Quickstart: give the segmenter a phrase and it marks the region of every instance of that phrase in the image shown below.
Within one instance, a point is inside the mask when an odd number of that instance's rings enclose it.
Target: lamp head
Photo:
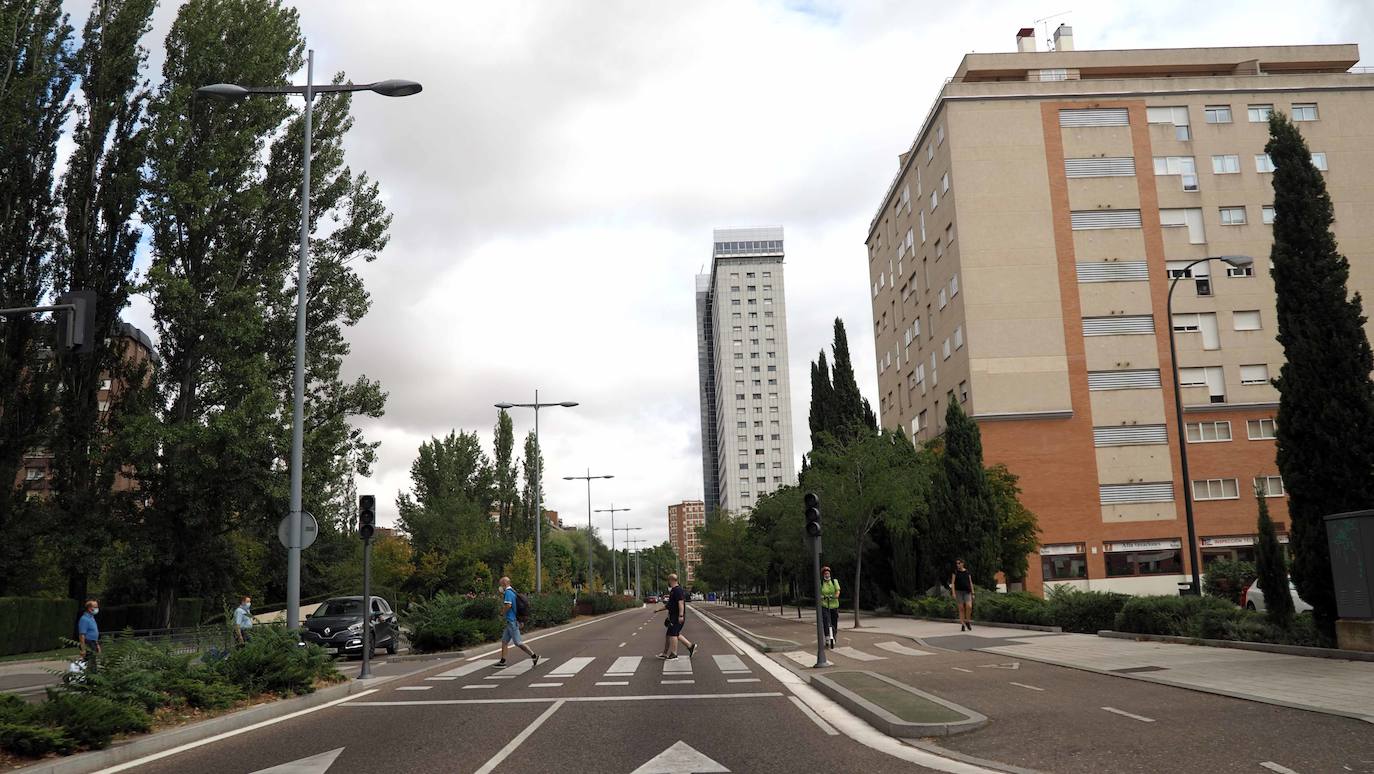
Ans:
[[[504,410],[512,408],[514,404],[506,402],[503,402],[494,404],[496,408]]]
[[[390,97],[403,97],[413,95],[422,91],[422,85],[413,81],[397,79],[390,79],[371,84],[370,89],[376,93]]]
[[[566,477],[563,477],[564,480],[576,480],[576,477],[564,476]]]
[[[563,407],[575,407],[579,405],[579,402],[566,401],[558,404]]]
[[[228,100],[236,100],[244,98],[249,95],[249,90],[236,84],[220,83],[201,87],[196,90],[196,94],[215,97]]]
[[[1239,268],[1251,266],[1254,264],[1254,260],[1251,256],[1235,255],[1220,256],[1220,260],[1234,267]]]

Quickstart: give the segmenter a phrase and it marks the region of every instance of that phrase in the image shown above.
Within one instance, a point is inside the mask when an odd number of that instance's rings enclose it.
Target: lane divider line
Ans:
[[[1108,712],[1127,717],[1143,722],[1154,723],[1154,719],[1110,707],[1103,706],[1101,709]]]
[[[1016,686],[1027,689],[1042,692],[1046,690],[1040,687],[1013,681],[1011,681],[1010,684]]]
[[[1300,774],[1294,770],[1271,761],[1265,761],[1258,764],[1262,767],[1278,774]]]
[[[489,774],[493,771],[549,718],[553,714],[565,703],[561,700],[554,703],[482,766],[475,774]]]

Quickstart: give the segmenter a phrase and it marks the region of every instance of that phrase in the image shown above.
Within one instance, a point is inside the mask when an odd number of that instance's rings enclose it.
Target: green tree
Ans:
[[[412,492],[398,494],[398,525],[409,537],[416,556],[420,557],[437,552],[446,568],[449,557],[458,554],[470,556],[485,550],[492,537],[490,518],[493,476],[491,466],[475,433],[452,431],[446,436],[422,443],[411,467]]]
[[[1289,580],[1284,551],[1278,540],[1275,526],[1270,516],[1264,489],[1257,484],[1254,489],[1258,509],[1256,571],[1259,587],[1263,590],[1267,617],[1275,625],[1286,627],[1291,624],[1294,613],[1294,606],[1289,589]]]
[[[525,439],[522,463],[524,480],[520,518],[516,519],[516,528],[513,533],[517,542],[533,538],[533,529],[538,528],[543,529],[543,534],[548,535],[547,525],[536,511],[544,501],[542,482],[537,480],[536,472],[544,470],[542,454],[534,434],[530,431]]]
[[[1020,502],[1018,477],[1002,464],[998,464],[985,471],[998,527],[998,543],[1000,554],[998,566],[1009,584],[1024,581],[1029,568],[1029,557],[1038,550],[1040,530],[1036,516]]]
[[[511,562],[504,566],[503,574],[511,579],[512,584],[518,591],[527,592],[534,590],[535,568],[535,558],[532,542],[526,541],[516,545]]]
[[[832,344],[833,359],[833,409],[834,433],[837,439],[843,442],[864,432],[876,432],[877,426],[876,419],[869,403],[859,392],[850,356],[846,331],[842,320],[837,317],[834,323],[834,336]]]
[[[1348,295],[1349,261],[1340,253],[1331,230],[1333,211],[1322,173],[1312,165],[1310,152],[1297,127],[1279,112],[1270,119],[1270,139],[1265,149],[1275,164],[1273,179],[1275,217],[1270,261],[1276,296],[1278,337],[1286,359],[1275,382],[1281,399],[1277,416],[1277,461],[1288,496],[1293,556],[1292,577],[1303,599],[1311,604],[1318,629],[1332,637],[1337,610],[1323,516],[1368,507],[1374,500],[1374,385],[1369,381],[1374,359],[1366,334],[1360,294]]]
[[[824,349],[819,352],[817,361],[811,363],[811,391],[810,408],[808,417],[812,450],[818,448],[824,443],[822,433],[832,432],[837,423],[834,414],[835,397],[828,363]]]
[[[995,589],[995,577],[1003,557],[995,495],[983,463],[980,433],[975,422],[965,414],[957,400],[948,405],[940,468],[933,493],[930,522],[932,558],[938,570],[947,578],[956,558],[963,558],[976,584]]]
[[[58,210],[55,188],[58,142],[70,113],[69,95],[74,75],[69,42],[72,31],[59,0],[0,0],[0,105],[0,308],[38,305],[52,288],[50,258],[57,245]],[[49,362],[41,353],[48,345],[51,326],[29,314],[0,320],[0,530],[7,538],[0,542],[0,595],[33,571],[33,513],[27,511],[23,490],[14,487],[25,453],[40,445],[51,415],[53,373]]]
[[[505,409],[500,409],[494,433],[494,498],[502,537],[508,540],[512,539],[515,532],[513,523],[520,509],[517,466],[513,456],[514,440],[512,419]]]

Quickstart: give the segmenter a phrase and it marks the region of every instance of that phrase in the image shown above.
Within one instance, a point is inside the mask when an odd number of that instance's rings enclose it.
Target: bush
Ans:
[[[69,753],[73,747],[73,742],[62,729],[31,723],[21,723],[0,721],[0,750],[16,755],[38,757],[52,753]]]
[[[503,624],[499,616],[500,604],[493,598],[468,599],[461,596],[440,592],[430,599],[415,603],[403,614],[402,619],[410,645],[416,651],[440,651],[466,647],[499,638]],[[531,597],[531,606],[535,606]]]
[[[974,595],[973,620],[1034,625],[1049,625],[1051,617],[1049,606],[1042,598],[1024,592],[1002,593],[989,592]]]
[[[249,694],[271,692],[284,695],[313,693],[316,681],[336,681],[342,679],[328,653],[317,645],[301,643],[296,633],[282,627],[265,626],[254,628],[252,637],[246,645],[236,649],[216,665],[217,669],[228,681]]]
[[[894,596],[893,607],[895,612],[920,617],[951,619],[957,619],[958,615],[957,607],[952,597],[944,596],[928,596],[909,598]]]
[[[1079,590],[1066,585],[1052,586],[1047,590],[1046,597],[1052,622],[1067,632],[1096,634],[1099,630],[1111,630],[1115,624],[1116,615],[1131,597],[1121,593]]]
[[[463,605],[460,614],[462,618],[475,620],[488,619],[498,619],[504,607],[504,602],[493,597],[479,597],[466,601]],[[530,595],[531,606],[533,606],[534,597]]]
[[[1200,637],[1200,619],[1203,613],[1210,611],[1215,615],[1224,615],[1236,609],[1234,605],[1216,597],[1204,596],[1143,596],[1130,598],[1116,616],[1114,627],[1117,631],[1147,634]]]
[[[529,597],[531,610],[529,624],[530,628],[544,628],[561,624],[570,620],[573,614],[573,605],[571,595],[555,593]]]
[[[183,698],[189,706],[199,709],[225,709],[246,698],[246,694],[238,687],[220,679],[199,679],[192,677],[184,677],[172,681],[168,687],[171,692]],[[218,678],[219,673],[211,673]]]
[[[102,631],[114,632],[128,628],[136,630],[148,630],[162,628],[155,601],[122,605],[103,605],[97,621]],[[173,628],[190,627],[198,625],[201,621],[203,601],[197,598],[175,600],[173,607],[171,624]]]
[[[67,673],[63,678],[65,690],[75,694],[99,698],[150,712],[175,701],[167,691],[169,681],[189,674],[194,654],[175,655],[165,646],[131,638],[120,638],[107,642],[94,670],[78,673]]]
[[[633,596],[602,594],[589,594],[581,597],[579,601],[591,604],[592,615],[599,615],[642,606],[642,601],[638,598]]]
[[[1224,599],[1238,605],[1243,591],[1257,576],[1255,564],[1250,562],[1216,559],[1207,566],[1203,579],[1203,590],[1208,595]]]
[[[34,718],[50,726],[60,726],[65,733],[77,746],[94,749],[102,749],[108,746],[115,734],[149,731],[151,716],[136,707],[118,703],[98,695],[82,695],[49,688],[47,701],[38,708]]]
[[[0,597],[0,656],[14,654],[51,650],[62,646],[62,640],[75,638],[76,623],[80,614],[80,607],[75,600],[20,597]]]

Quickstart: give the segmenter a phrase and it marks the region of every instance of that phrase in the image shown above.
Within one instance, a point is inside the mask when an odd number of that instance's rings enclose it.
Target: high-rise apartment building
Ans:
[[[783,228],[777,227],[714,230],[711,272],[697,277],[697,318],[705,513],[742,512],[751,508],[760,496],[797,480],[793,455],[783,266]]]
[[[1272,163],[1265,153],[1270,112],[1282,110],[1298,122],[1334,200],[1339,247],[1351,260],[1350,290],[1370,295],[1374,282],[1374,228],[1366,182],[1374,173],[1374,74],[1350,72],[1360,57],[1354,44],[1106,51],[1074,51],[1070,29],[1059,28],[1054,52],[1037,52],[1031,30],[1020,31],[1017,53],[968,54],[938,96],[874,217],[867,239],[882,423],[923,440],[938,434],[950,401],[957,401],[980,425],[986,462],[1006,464],[1020,479],[1024,503],[1039,516],[1043,547],[1026,583],[1033,590],[1051,582],[1137,593],[1171,593],[1190,571],[1182,486],[1192,487],[1201,559],[1253,558],[1257,485],[1284,533],[1288,511],[1273,442],[1278,395],[1270,383],[1282,364],[1269,263],[1273,220]],[[1169,337],[1175,333],[1191,482],[1181,480]],[[1254,267],[1235,267],[1218,260],[1183,269],[1193,260],[1222,256],[1251,256]],[[1172,319],[1167,318],[1166,297],[1175,278]]]
[[[684,575],[681,581],[684,586],[688,586],[695,575],[695,568],[701,561],[698,530],[705,525],[706,508],[703,501],[693,500],[685,500],[680,503],[667,506],[669,540],[681,562]]]

